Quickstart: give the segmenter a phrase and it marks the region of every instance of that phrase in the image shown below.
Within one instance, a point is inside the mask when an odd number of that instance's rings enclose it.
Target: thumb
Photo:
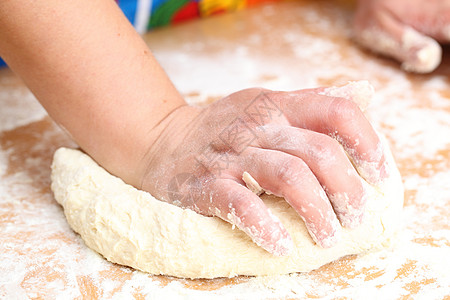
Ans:
[[[360,24],[367,24],[368,20],[361,20],[361,16],[356,15],[354,28],[356,41],[375,52],[394,58],[400,62],[402,69],[410,72],[423,73],[429,73],[436,69],[441,62],[442,50],[438,42],[407,25],[402,23],[390,14],[384,11],[377,14],[369,26]]]

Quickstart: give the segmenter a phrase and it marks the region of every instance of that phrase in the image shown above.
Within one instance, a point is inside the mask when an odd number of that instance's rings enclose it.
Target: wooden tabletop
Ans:
[[[88,248],[66,223],[63,211],[55,201],[49,187],[50,163],[54,151],[61,146],[76,147],[63,132],[55,126],[22,82],[7,69],[0,70],[0,272],[0,298],[14,299],[37,298],[133,298],[137,299],[182,296],[186,298],[210,298],[214,296],[225,298],[350,298],[407,299],[411,297],[423,299],[450,299],[450,50],[445,48],[443,63],[433,74],[415,75],[402,72],[394,61],[376,56],[354,44],[351,39],[351,6],[344,1],[304,1],[270,4],[158,30],[146,35],[145,39],[178,88],[190,103],[210,102],[239,89],[256,86],[282,90],[288,90],[327,85],[339,85],[351,80],[368,79],[376,89],[376,96],[367,113],[369,120],[388,138],[402,175],[405,188],[405,204],[402,231],[394,248],[364,255],[346,257],[309,273],[269,277],[239,277],[230,279],[192,280],[155,276],[110,263]]]

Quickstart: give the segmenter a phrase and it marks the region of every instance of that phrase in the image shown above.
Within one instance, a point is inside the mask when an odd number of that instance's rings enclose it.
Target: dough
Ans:
[[[327,249],[321,248],[314,243],[307,232],[303,221],[285,201],[272,195],[263,195],[262,199],[288,230],[296,247],[288,257],[275,257],[252,242],[250,238],[238,229],[216,217],[206,217],[187,209],[183,209],[158,200],[146,192],[138,190],[106,172],[89,157],[78,150],[61,148],[56,151],[52,167],[52,187],[56,200],[62,205],[69,224],[83,239],[88,246],[104,256],[109,261],[128,266],[150,273],[192,278],[232,277],[238,275],[270,275],[309,271],[346,255],[360,253],[368,250],[385,246],[395,235],[403,202],[403,190],[400,176],[390,153],[387,153],[390,167],[390,177],[378,188],[367,186],[370,192],[363,224],[353,230],[343,229],[341,241],[334,247]]]

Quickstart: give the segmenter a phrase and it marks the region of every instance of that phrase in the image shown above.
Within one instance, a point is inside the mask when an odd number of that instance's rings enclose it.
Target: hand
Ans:
[[[354,21],[354,28],[356,40],[373,51],[395,58],[401,63],[401,67],[407,71],[422,73],[432,72],[441,63],[442,50],[438,42],[447,44],[450,40],[450,0],[359,0]]]
[[[330,247],[337,241],[341,226],[354,227],[360,223],[366,200],[362,180],[341,146],[345,148],[366,180],[375,183],[387,176],[384,157],[378,137],[356,104],[348,100],[357,97],[359,84],[352,84],[343,88],[301,90],[292,92],[278,92],[256,88],[239,91],[204,108],[184,106],[171,113],[161,124],[162,130],[145,157],[143,166],[146,170],[140,187],[160,199],[208,216],[217,216],[235,225],[249,235],[254,242],[275,255],[286,255],[292,247],[291,237],[281,223],[266,207],[261,199],[247,188],[242,175],[247,171],[266,191],[284,198],[302,217],[312,238],[322,247]],[[346,95],[347,99],[325,95]]]

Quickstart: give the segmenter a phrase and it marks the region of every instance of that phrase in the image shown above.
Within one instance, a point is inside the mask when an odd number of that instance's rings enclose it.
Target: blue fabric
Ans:
[[[5,62],[0,58],[0,67],[4,67],[7,66]]]
[[[134,25],[137,7],[137,0],[119,0],[118,3],[119,6],[123,12],[130,22],[130,23]]]

